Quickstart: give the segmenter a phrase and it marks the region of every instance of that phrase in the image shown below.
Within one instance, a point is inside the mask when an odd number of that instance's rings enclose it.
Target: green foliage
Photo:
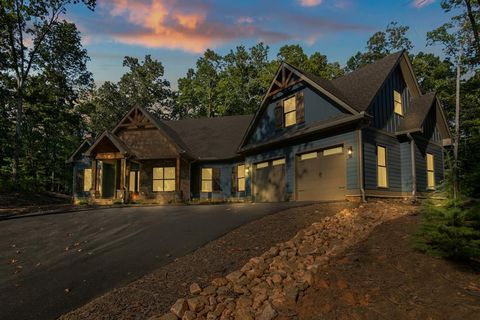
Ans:
[[[308,56],[300,45],[286,45],[280,48],[276,59],[268,60],[269,48],[262,43],[260,43],[248,49],[243,46],[238,46],[223,57],[209,48],[197,61],[196,68],[188,70],[186,76],[178,80],[178,94],[174,114],[175,118],[250,114],[254,112],[263,98],[280,64],[284,61],[309,72],[327,79],[332,79],[344,74],[338,62],[329,63],[326,56],[316,52]]]
[[[353,71],[359,68],[382,58],[392,53],[403,49],[407,50],[411,50],[413,46],[412,42],[408,39],[407,34],[409,27],[400,25],[396,22],[390,22],[385,31],[379,31],[372,35],[367,42],[366,51],[362,52],[359,51],[347,61],[346,71]]]
[[[174,112],[174,106],[173,93],[170,88],[170,83],[164,79],[164,67],[160,61],[152,59],[150,55],[146,55],[144,61],[140,62],[137,58],[125,56],[123,66],[129,69],[121,78],[118,83],[113,83],[108,81],[102,84],[98,89],[85,92],[79,104],[79,112],[86,115],[86,130],[94,136],[100,134],[106,130],[111,130],[125,114],[129,110],[136,105],[140,105],[161,118],[170,118]]]
[[[476,259],[480,258],[480,203],[477,201],[465,201],[455,206],[451,201],[445,204],[431,202],[427,202],[423,205],[422,212],[422,223],[415,237],[415,246],[422,251],[432,255],[457,260],[461,260]]]

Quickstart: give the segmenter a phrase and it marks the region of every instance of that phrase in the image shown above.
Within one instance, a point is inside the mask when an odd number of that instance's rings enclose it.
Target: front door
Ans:
[[[103,162],[102,175],[102,198],[112,198],[114,197],[115,187],[115,164]]]

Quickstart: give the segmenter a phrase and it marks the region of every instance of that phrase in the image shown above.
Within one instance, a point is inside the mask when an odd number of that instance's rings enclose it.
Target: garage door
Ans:
[[[296,161],[296,190],[297,200],[301,201],[312,200],[316,201],[321,200],[341,200],[345,199],[345,176],[346,166],[345,161],[344,148],[340,146],[302,154],[298,155]]]
[[[253,185],[255,198],[255,201],[266,202],[284,201],[286,192],[285,165],[285,158],[258,163],[254,165],[254,181]]]

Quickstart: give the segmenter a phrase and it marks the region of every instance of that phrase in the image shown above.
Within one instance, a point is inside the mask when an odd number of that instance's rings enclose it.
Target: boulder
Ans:
[[[258,320],[271,320],[275,318],[277,314],[277,313],[270,303],[266,302],[264,305],[264,307],[261,312],[256,318]]]
[[[226,278],[229,281],[234,284],[236,284],[239,279],[243,276],[243,272],[239,270],[237,270],[227,275]]]
[[[193,312],[189,310],[187,310],[186,312],[185,310],[184,316],[183,314],[182,320],[195,320],[196,318],[196,314]]]
[[[173,314],[179,318],[182,318],[186,310],[188,310],[188,306],[186,300],[182,298],[177,300],[170,310]]]
[[[200,293],[202,291],[199,285],[197,284],[199,283],[192,283],[190,286],[190,293],[195,295]]]

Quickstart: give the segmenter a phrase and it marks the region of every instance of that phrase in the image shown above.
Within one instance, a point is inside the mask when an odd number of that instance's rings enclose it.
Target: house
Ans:
[[[251,115],[169,121],[157,119],[139,106],[130,110],[111,132],[105,132],[93,142],[83,142],[70,159],[74,168],[74,198],[80,198],[154,201],[161,203],[183,202],[194,199],[272,201],[333,200],[373,197],[413,197],[426,195],[436,189],[444,178],[443,148],[451,143],[451,137],[441,105],[434,93],[422,94],[405,51],[400,51],[330,82],[285,63],[281,65],[255,114]]]

